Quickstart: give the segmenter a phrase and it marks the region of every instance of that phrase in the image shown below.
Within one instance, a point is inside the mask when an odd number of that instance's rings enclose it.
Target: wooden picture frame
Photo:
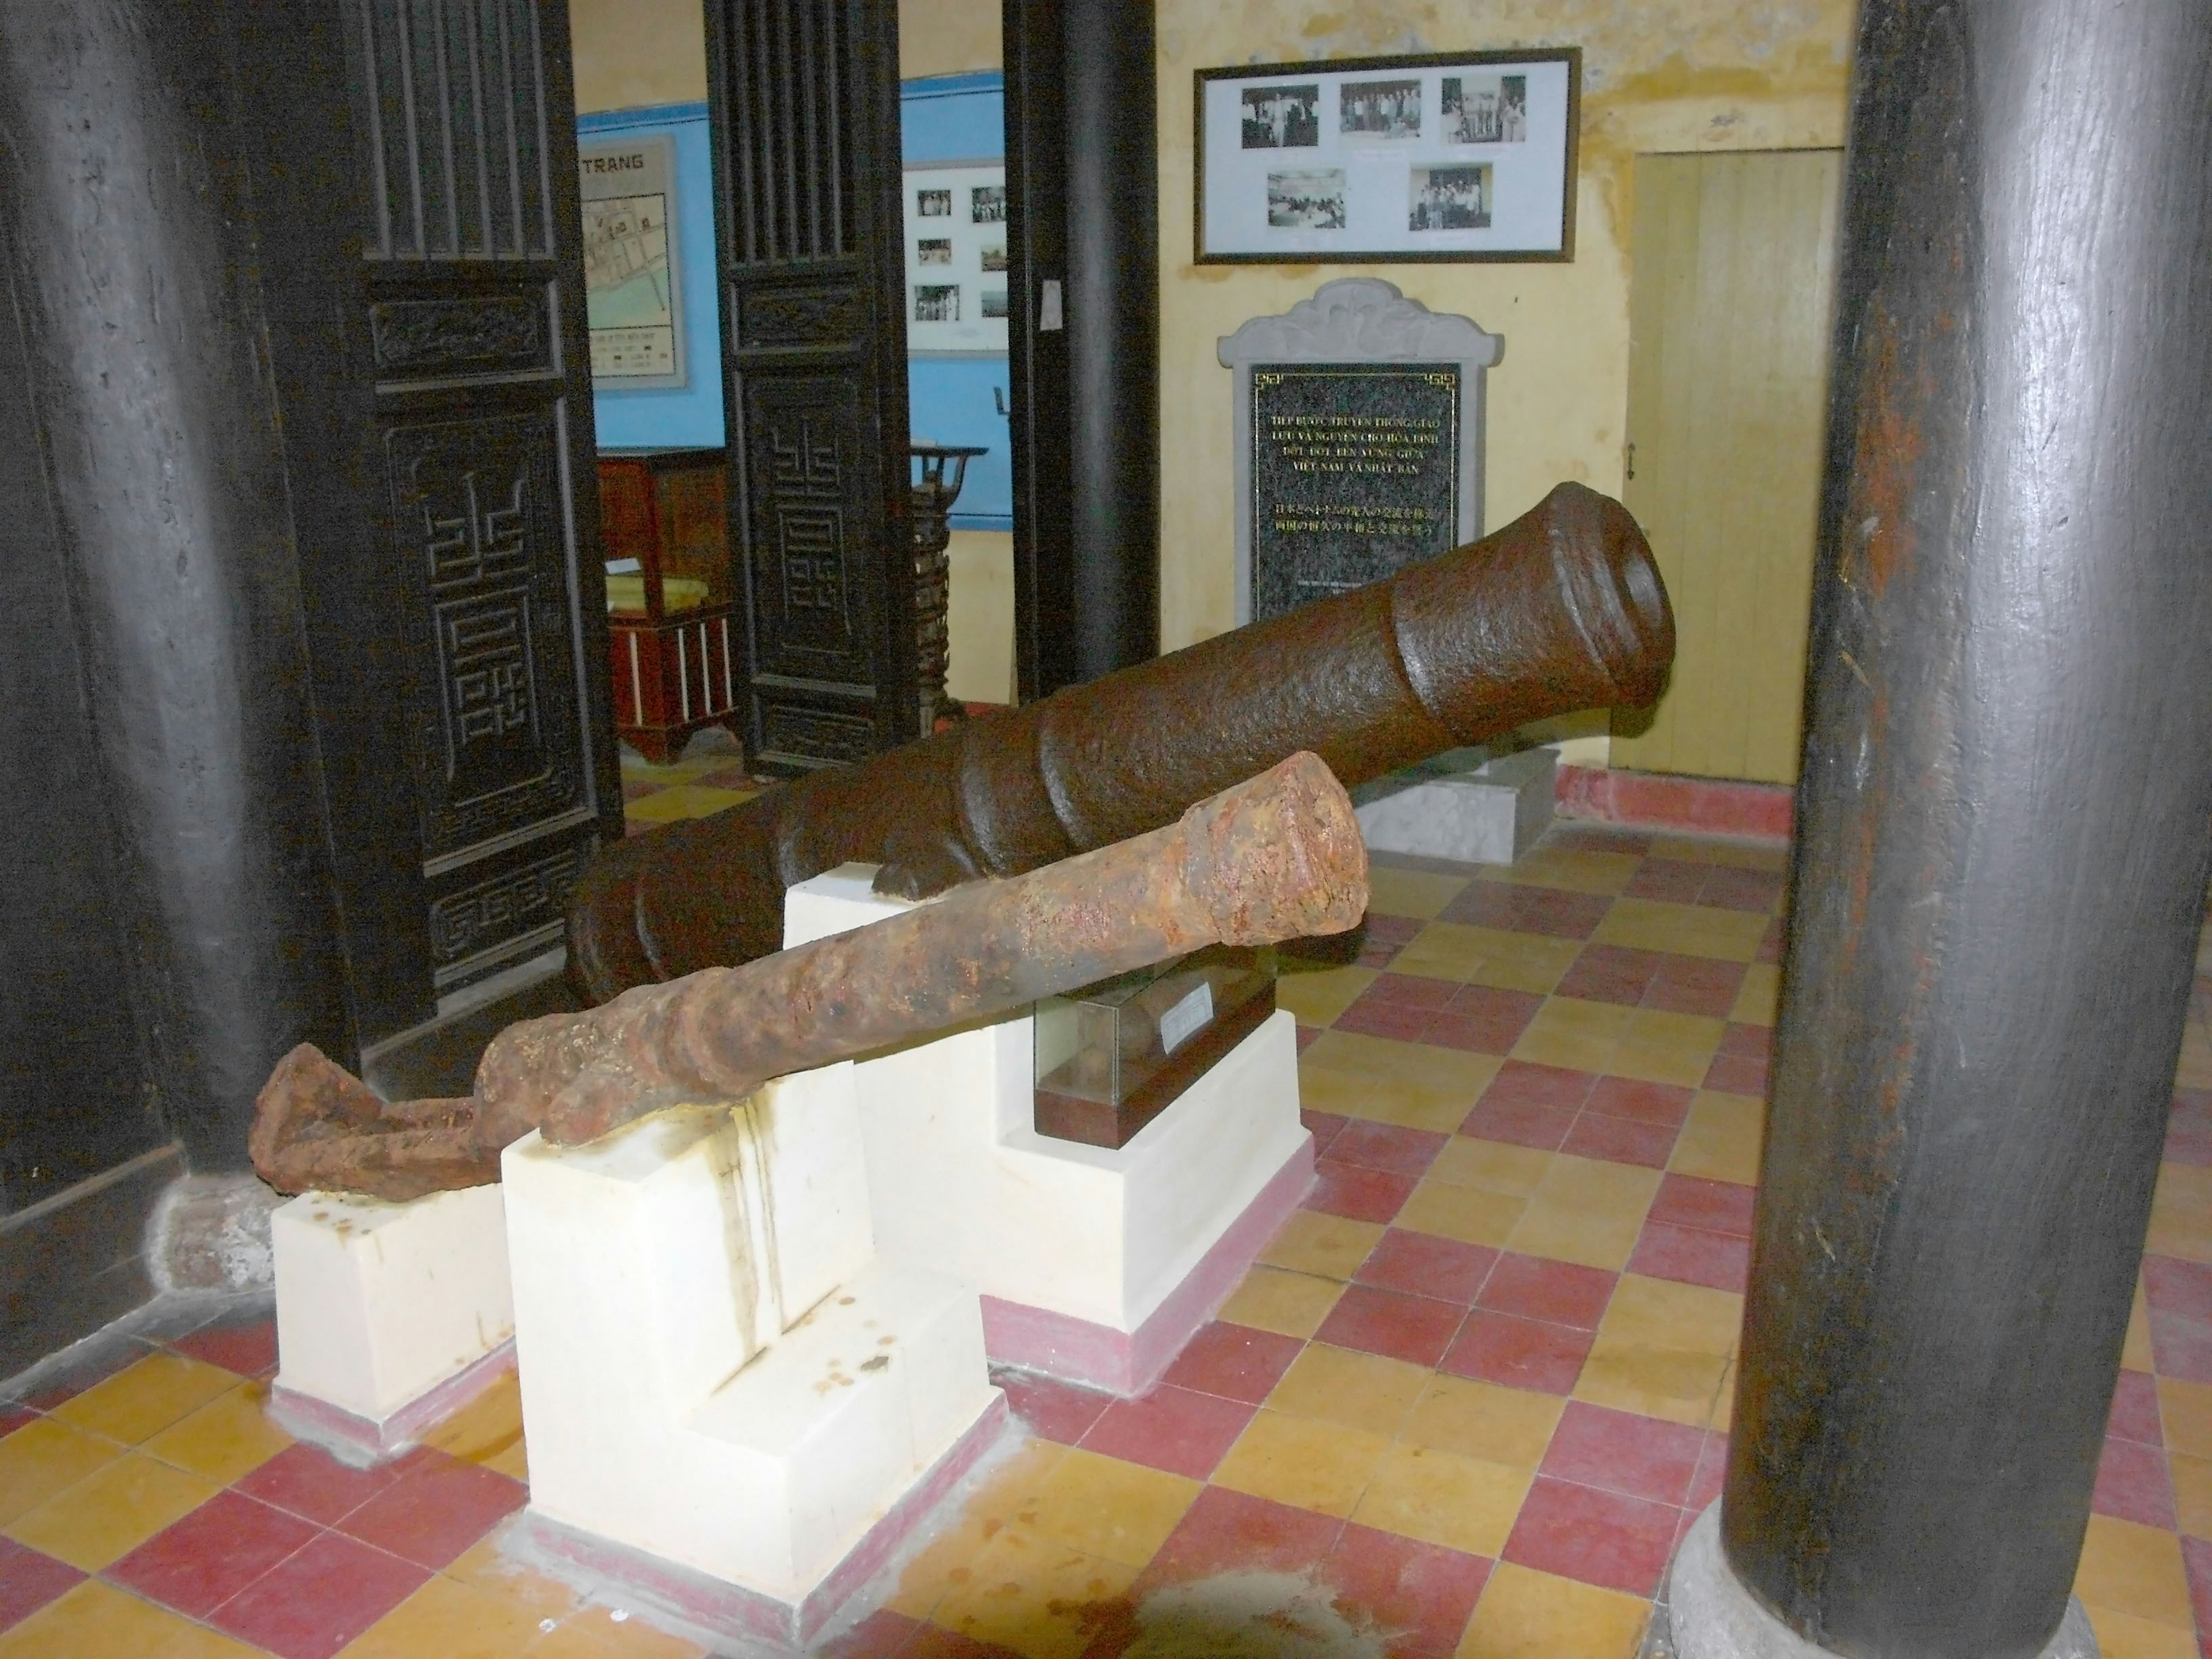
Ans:
[[[1199,264],[1475,262],[1571,262],[1573,252],[1582,64],[1577,46],[1368,58],[1203,69],[1194,72],[1194,261]]]

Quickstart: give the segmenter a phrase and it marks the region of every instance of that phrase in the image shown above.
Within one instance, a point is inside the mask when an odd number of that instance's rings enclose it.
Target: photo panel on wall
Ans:
[[[1007,349],[1007,283],[1006,170],[1002,161],[921,164],[906,171],[906,249],[908,350],[915,356],[1002,355]]]

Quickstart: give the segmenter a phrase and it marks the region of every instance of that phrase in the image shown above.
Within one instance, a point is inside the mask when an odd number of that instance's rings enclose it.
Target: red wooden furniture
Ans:
[[[734,696],[739,678],[733,655],[735,619],[726,533],[726,452],[719,449],[603,451],[598,460],[605,551],[613,699],[617,734],[655,764],[674,758],[698,729],[721,724],[744,741]]]

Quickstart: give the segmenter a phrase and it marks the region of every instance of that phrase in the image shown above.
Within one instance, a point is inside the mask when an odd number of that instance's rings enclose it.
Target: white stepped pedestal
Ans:
[[[981,1288],[985,1333],[992,1358],[1127,1395],[1146,1389],[1228,1293],[1312,1181],[1312,1140],[1299,1120],[1294,1019],[1278,1011],[1122,1148],[1115,1151],[1041,1136],[1033,1129],[1032,1022],[1026,1015],[985,1024],[857,1063],[854,1073],[877,1243],[886,1257],[969,1279]],[[793,888],[786,896],[786,947],[869,923],[906,907],[870,891],[875,867],[850,864]]]
[[[1556,756],[1550,749],[1540,748],[1486,760],[1480,750],[1459,750],[1372,781],[1354,792],[1355,814],[1370,850],[1497,865],[1509,865],[1536,842],[1553,817]]]
[[[848,1063],[780,1080],[740,1108],[661,1115],[580,1149],[554,1149],[534,1134],[507,1148],[503,1163],[532,1496],[522,1547],[714,1632],[795,1644],[807,1641],[988,1443],[1005,1418],[1003,1398],[988,1382],[976,1292],[957,1278],[891,1256],[878,1258],[871,1230],[852,1066]]]
[[[271,1389],[271,1413],[289,1431],[358,1463],[390,1456],[478,1393],[512,1362],[514,1317],[501,1188],[490,1184],[401,1203],[315,1193],[302,1195],[275,1210],[271,1219],[280,1367]]]

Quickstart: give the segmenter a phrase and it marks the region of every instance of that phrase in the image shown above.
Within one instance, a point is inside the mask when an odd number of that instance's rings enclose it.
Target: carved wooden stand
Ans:
[[[910,446],[910,456],[920,470],[912,484],[911,519],[916,590],[917,683],[921,734],[927,737],[941,720],[965,720],[966,709],[947,694],[950,510],[961,492],[968,460],[988,453],[982,447]]]

